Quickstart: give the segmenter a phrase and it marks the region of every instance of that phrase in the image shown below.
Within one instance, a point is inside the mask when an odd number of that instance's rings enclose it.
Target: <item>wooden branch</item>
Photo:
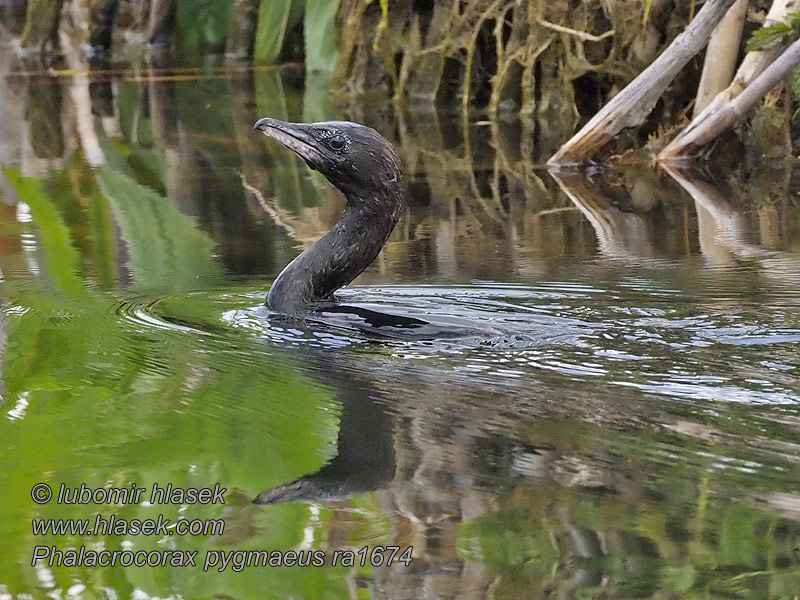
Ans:
[[[680,71],[705,44],[716,26],[736,0],[708,0],[685,31],[674,40],[670,45],[656,60],[617,95],[548,161],[549,166],[559,166],[584,163],[589,161],[612,140],[615,135],[624,129],[640,125],[651,111],[669,84]]]
[[[738,0],[727,13],[715,30],[710,39],[706,52],[703,69],[694,107],[694,116],[698,115],[711,101],[717,94],[725,89],[731,82],[735,72],[748,5],[748,0]]]
[[[552,23],[540,19],[536,22],[542,26],[551,30],[571,35],[585,41],[598,42],[611,36],[615,35],[615,30],[612,29],[607,31],[600,35],[595,35]]]
[[[662,162],[689,160],[704,146],[718,137],[746,115],[768,92],[785,78],[800,62],[800,39],[791,45],[739,95],[703,121],[702,125],[695,128],[681,139],[680,144],[675,145],[671,144],[658,158]]]
[[[743,91],[777,56],[779,48],[769,50],[750,52],[744,58],[731,84],[714,98],[671,143],[664,148],[657,158],[661,161],[667,161],[674,160],[680,155],[684,154],[684,140],[691,136],[695,129],[704,127],[704,123],[726,104]],[[789,13],[800,10],[800,0],[774,0],[766,18],[765,26],[769,26],[786,19]]]

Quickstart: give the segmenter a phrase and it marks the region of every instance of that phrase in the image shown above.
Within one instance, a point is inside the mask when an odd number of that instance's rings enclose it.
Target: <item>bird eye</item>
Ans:
[[[347,141],[345,137],[338,134],[331,137],[327,140],[327,145],[334,151],[338,152],[345,149],[347,146]]]

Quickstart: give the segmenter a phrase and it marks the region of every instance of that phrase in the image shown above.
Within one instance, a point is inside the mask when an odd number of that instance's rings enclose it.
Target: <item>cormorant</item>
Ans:
[[[254,128],[281,143],[301,157],[309,167],[320,172],[346,196],[346,207],[339,221],[328,233],[288,264],[272,285],[266,304],[273,311],[295,317],[305,317],[309,311],[317,309],[335,310],[333,292],[355,279],[377,257],[400,217],[403,196],[401,163],[392,145],[374,129],[351,122],[290,123],[270,118],[262,118],[255,123]]]

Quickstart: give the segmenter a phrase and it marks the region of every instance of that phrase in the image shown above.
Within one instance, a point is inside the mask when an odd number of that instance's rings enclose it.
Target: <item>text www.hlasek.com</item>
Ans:
[[[171,520],[160,515],[155,519],[132,519],[128,520],[120,519],[113,515],[107,518],[99,514],[93,519],[85,519],[77,520],[33,519],[32,524],[33,535],[60,535],[83,536],[120,535],[168,536],[167,535],[191,536],[210,535],[218,536],[223,534],[225,525],[224,521],[220,519],[195,520],[181,519],[172,524]]]

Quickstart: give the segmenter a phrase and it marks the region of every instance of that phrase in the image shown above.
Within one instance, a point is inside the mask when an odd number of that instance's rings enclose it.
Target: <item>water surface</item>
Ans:
[[[386,103],[351,105],[328,99],[325,84],[292,70],[207,67],[177,71],[159,63],[105,72],[26,71],[9,61],[0,98],[0,232],[2,387],[0,429],[2,468],[0,596],[143,598],[551,597],[556,598],[795,598],[800,587],[800,300],[800,214],[792,165],[753,166],[720,181],[637,168],[590,179],[563,175],[556,179],[537,167],[553,150],[543,123],[464,122],[445,113],[394,113]],[[378,340],[353,331],[270,320],[261,307],[270,284],[285,263],[335,223],[342,199],[289,152],[250,130],[255,119],[266,115],[291,120],[345,118],[373,125],[395,142],[406,168],[407,207],[382,256],[340,297],[373,309],[473,323],[492,334],[445,340]],[[29,567],[35,545],[96,549],[293,550],[414,546],[410,566],[229,569]],[[37,482],[98,487],[166,485],[228,488],[225,505],[83,506],[32,503],[29,490]],[[225,532],[215,536],[32,536],[32,518],[86,518],[99,512],[128,518],[225,519]]]

